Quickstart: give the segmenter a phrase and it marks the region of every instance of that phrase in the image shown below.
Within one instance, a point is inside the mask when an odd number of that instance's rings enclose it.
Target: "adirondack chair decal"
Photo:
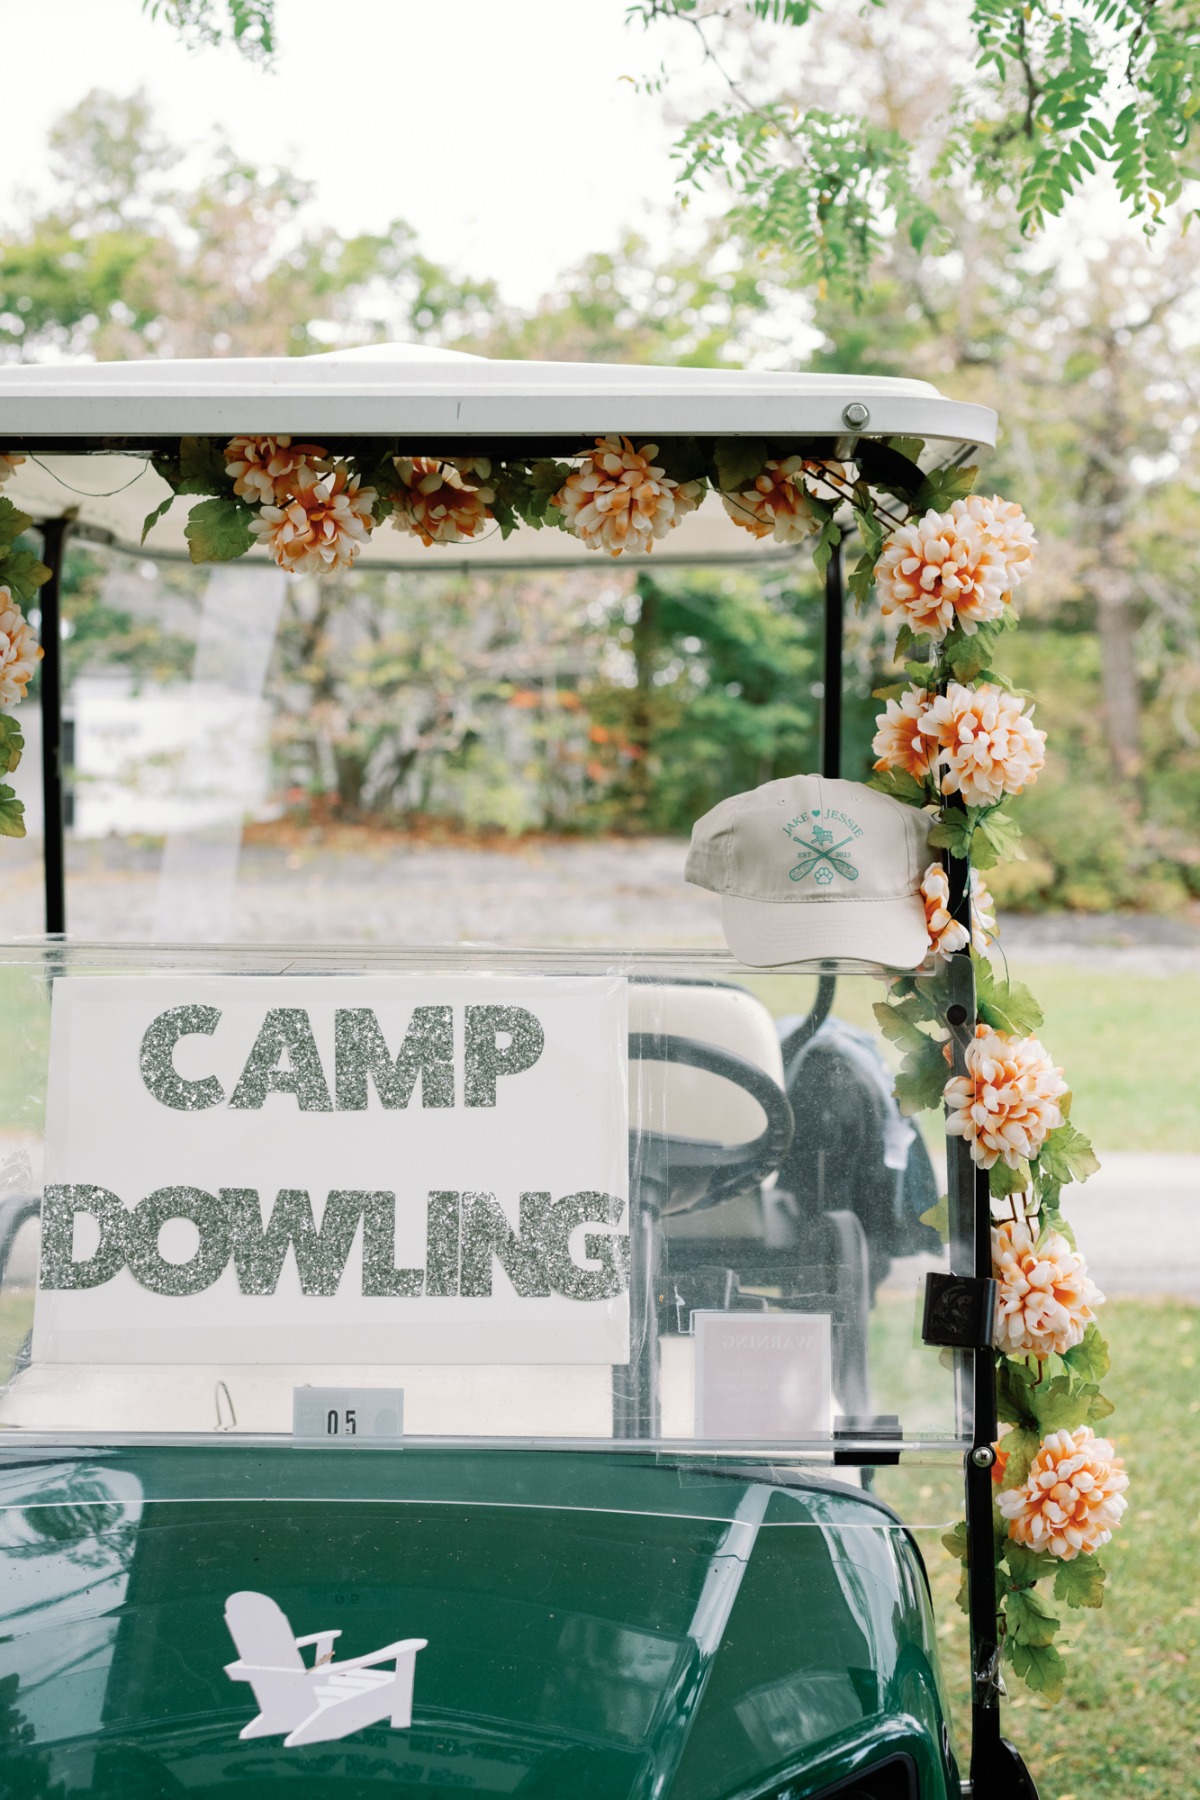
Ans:
[[[224,1618],[240,1656],[224,1668],[230,1679],[249,1682],[260,1711],[238,1735],[242,1740],[285,1733],[285,1747],[339,1739],[386,1718],[394,1729],[410,1726],[416,1655],[428,1642],[417,1637],[396,1641],[374,1652],[335,1664],[333,1645],[342,1632],[334,1628],[296,1638],[282,1609],[268,1595],[244,1590],[228,1597]],[[300,1651],[313,1645],[313,1663],[306,1664]]]

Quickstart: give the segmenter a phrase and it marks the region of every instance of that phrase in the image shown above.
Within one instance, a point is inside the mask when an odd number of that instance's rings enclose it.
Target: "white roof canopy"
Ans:
[[[18,470],[4,492],[37,520],[69,514],[87,532],[136,550],[143,520],[170,492],[139,451],[185,435],[279,434],[331,443],[351,438],[398,437],[407,453],[487,452],[490,443],[545,441],[547,451],[560,455],[589,446],[596,436],[618,432],[639,440],[744,436],[825,442],[824,455],[851,456],[858,436],[923,438],[934,462],[964,460],[995,445],[996,415],[991,409],[945,398],[928,382],[882,377],[493,360],[413,345],[385,345],[310,357],[17,365],[0,368],[0,450],[24,450],[37,455]],[[504,543],[497,532],[473,543],[431,550],[393,530],[379,530],[363,552],[364,565],[404,567],[560,566],[598,559],[565,533],[522,529]],[[713,495],[656,550],[653,563],[790,559],[794,552],[733,528]],[[179,498],[150,534],[145,554],[187,554],[183,527],[194,498]]]

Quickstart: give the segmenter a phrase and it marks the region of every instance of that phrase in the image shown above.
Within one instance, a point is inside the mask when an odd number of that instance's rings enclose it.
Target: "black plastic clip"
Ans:
[[[935,1272],[926,1276],[922,1339],[927,1344],[939,1347],[966,1349],[989,1348],[993,1340],[998,1291],[997,1283],[994,1279]]]
[[[891,1414],[838,1415],[834,1423],[834,1465],[863,1467],[899,1464],[902,1432],[899,1416]],[[881,1440],[895,1443],[895,1450],[867,1449],[866,1445]]]

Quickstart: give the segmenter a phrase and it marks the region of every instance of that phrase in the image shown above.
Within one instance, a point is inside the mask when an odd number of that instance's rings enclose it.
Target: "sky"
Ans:
[[[395,216],[408,219],[427,254],[459,271],[497,279],[510,301],[531,305],[564,268],[617,240],[623,226],[659,220],[674,203],[669,129],[657,99],[640,95],[625,77],[653,73],[666,55],[687,71],[689,50],[677,32],[626,26],[624,0],[326,0],[277,0],[278,60],[273,74],[246,63],[230,48],[189,53],[166,22],[145,18],[139,0],[38,0],[37,5],[5,8],[5,138],[0,201],[8,211],[18,190],[43,183],[46,129],[94,86],[124,93],[144,84],[160,108],[162,125],[180,143],[199,144],[219,125],[251,160],[285,163],[316,184],[318,213],[341,230],[378,229]]]

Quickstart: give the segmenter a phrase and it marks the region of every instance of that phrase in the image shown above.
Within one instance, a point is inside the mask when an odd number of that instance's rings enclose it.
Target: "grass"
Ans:
[[[1010,972],[1030,987],[1045,1009],[1045,1022],[1040,1035],[1072,1085],[1072,1119],[1102,1150],[1200,1153],[1200,1030],[1200,973],[1152,975],[1039,963],[1023,967],[1015,959]],[[868,978],[842,978],[838,984],[833,1011],[850,1022],[877,1032],[871,1006],[884,997],[881,982]],[[767,1002],[792,1011],[801,1002],[794,985],[784,990],[781,983],[795,978],[766,977],[748,980]]]
[[[1128,1512],[1104,1558],[1110,1572],[1106,1604],[1098,1611],[1069,1613],[1057,1640],[1068,1662],[1067,1693],[1056,1706],[1048,1706],[1009,1675],[1003,1728],[1029,1762],[1043,1800],[1171,1800],[1195,1790],[1200,1734],[1200,1410],[1195,1372],[1200,1349],[1200,1308],[1172,1301],[1114,1299],[1105,1306],[1103,1323],[1113,1350],[1113,1369],[1104,1386],[1117,1408],[1111,1427],[1131,1477]],[[968,1743],[967,1624],[955,1604],[960,1568],[945,1552],[935,1530],[918,1531],[930,1573],[945,1667],[961,1745]],[[920,1469],[882,1472],[876,1490],[906,1516],[928,1521],[948,1496],[946,1479]]]

